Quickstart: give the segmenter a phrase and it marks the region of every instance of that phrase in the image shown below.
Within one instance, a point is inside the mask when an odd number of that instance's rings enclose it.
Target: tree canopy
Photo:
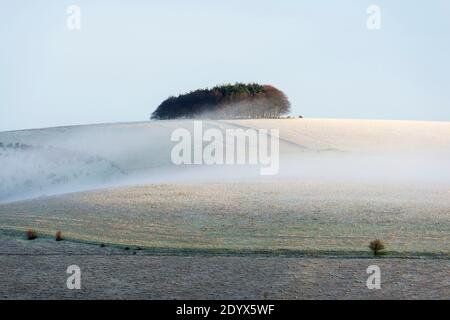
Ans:
[[[151,119],[203,118],[220,119],[253,118],[276,118],[290,112],[290,102],[284,93],[271,85],[261,85],[254,83],[249,84],[237,83],[218,86],[211,89],[199,89],[176,97],[172,96],[162,102],[152,114]]]

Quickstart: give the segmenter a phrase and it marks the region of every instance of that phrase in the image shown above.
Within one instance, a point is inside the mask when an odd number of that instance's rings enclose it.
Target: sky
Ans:
[[[73,0],[69,1],[39,0],[0,0],[0,131],[67,125],[112,122],[145,121],[159,104],[169,96],[219,84],[239,82],[255,82],[274,85],[286,93],[292,104],[292,115],[319,118],[357,118],[449,121],[450,115],[450,2],[446,0],[424,1],[405,1],[323,0],[319,1],[283,0],[189,0],[154,1],[134,0]],[[81,14],[79,30],[69,30],[66,20],[72,16],[66,11],[69,5],[78,5]],[[380,9],[380,29],[369,29],[367,7],[377,5]]]

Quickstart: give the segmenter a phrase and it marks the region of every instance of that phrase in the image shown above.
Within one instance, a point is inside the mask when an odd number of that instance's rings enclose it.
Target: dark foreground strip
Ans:
[[[329,315],[333,318],[341,316],[348,318],[361,319],[383,317],[387,312],[391,313],[393,308],[400,312],[403,318],[413,315],[426,314],[430,315],[430,310],[437,313],[441,310],[448,310],[449,301],[336,301],[309,301],[243,300],[205,301],[201,300],[141,301],[109,301],[104,300],[90,301],[77,301],[67,300],[51,301],[47,300],[39,301],[0,301],[0,307],[3,313],[8,312],[16,318],[35,316],[39,314],[46,318],[60,318],[83,319],[87,316],[93,316],[95,312],[100,312],[103,316],[107,314],[114,314],[115,318],[122,319],[132,319],[137,317],[145,319],[224,319],[231,318],[286,319],[305,319],[310,318],[314,319],[322,315]]]

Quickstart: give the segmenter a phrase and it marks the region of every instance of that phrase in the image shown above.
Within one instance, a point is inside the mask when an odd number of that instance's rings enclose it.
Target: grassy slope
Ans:
[[[367,250],[367,243],[375,237],[385,240],[390,251],[448,254],[450,239],[450,209],[448,185],[426,184],[417,183],[409,185],[396,180],[402,170],[403,177],[418,173],[427,178],[434,175],[439,179],[448,181],[448,167],[450,144],[450,123],[440,122],[378,121],[305,119],[301,120],[271,120],[205,121],[205,127],[233,128],[237,127],[280,128],[282,162],[285,154],[297,156],[293,161],[296,169],[305,167],[313,184],[297,177],[298,183],[285,183],[279,178],[268,184],[210,184],[187,187],[182,185],[150,185],[139,188],[127,187],[105,191],[97,191],[0,205],[0,228],[21,230],[31,227],[52,235],[59,228],[68,236],[78,240],[188,250],[276,250],[362,252]],[[117,165],[126,173],[132,172],[140,176],[145,169],[150,176],[160,173],[160,167],[169,165],[168,173],[170,177],[170,132],[179,127],[192,129],[192,121],[162,121],[130,124],[113,124],[42,129],[0,133],[0,140],[4,142],[18,142],[60,148],[89,155],[97,155]],[[366,156],[384,156],[386,161],[372,163],[370,169],[376,169],[379,163],[387,166],[373,173],[377,180],[368,175]],[[322,177],[341,172],[337,180],[325,183]],[[210,178],[210,182],[221,181],[225,175]],[[364,183],[357,182],[364,173]],[[158,181],[164,181],[164,175],[158,177]],[[385,184],[389,177],[391,187]],[[354,179],[345,180],[350,174]],[[398,162],[388,162],[395,158]]]

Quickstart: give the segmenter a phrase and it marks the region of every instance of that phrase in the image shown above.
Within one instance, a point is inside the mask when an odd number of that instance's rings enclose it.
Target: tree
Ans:
[[[381,251],[385,249],[384,243],[381,240],[377,239],[372,241],[371,241],[369,245],[369,248],[373,251],[374,255],[378,255],[379,253],[379,251]]]
[[[162,102],[152,114],[151,119],[204,118],[221,119],[250,118],[276,118],[290,112],[290,102],[284,93],[273,86],[267,85],[237,83],[233,85],[229,84],[215,87],[211,89],[199,89],[176,97],[172,96]]]

